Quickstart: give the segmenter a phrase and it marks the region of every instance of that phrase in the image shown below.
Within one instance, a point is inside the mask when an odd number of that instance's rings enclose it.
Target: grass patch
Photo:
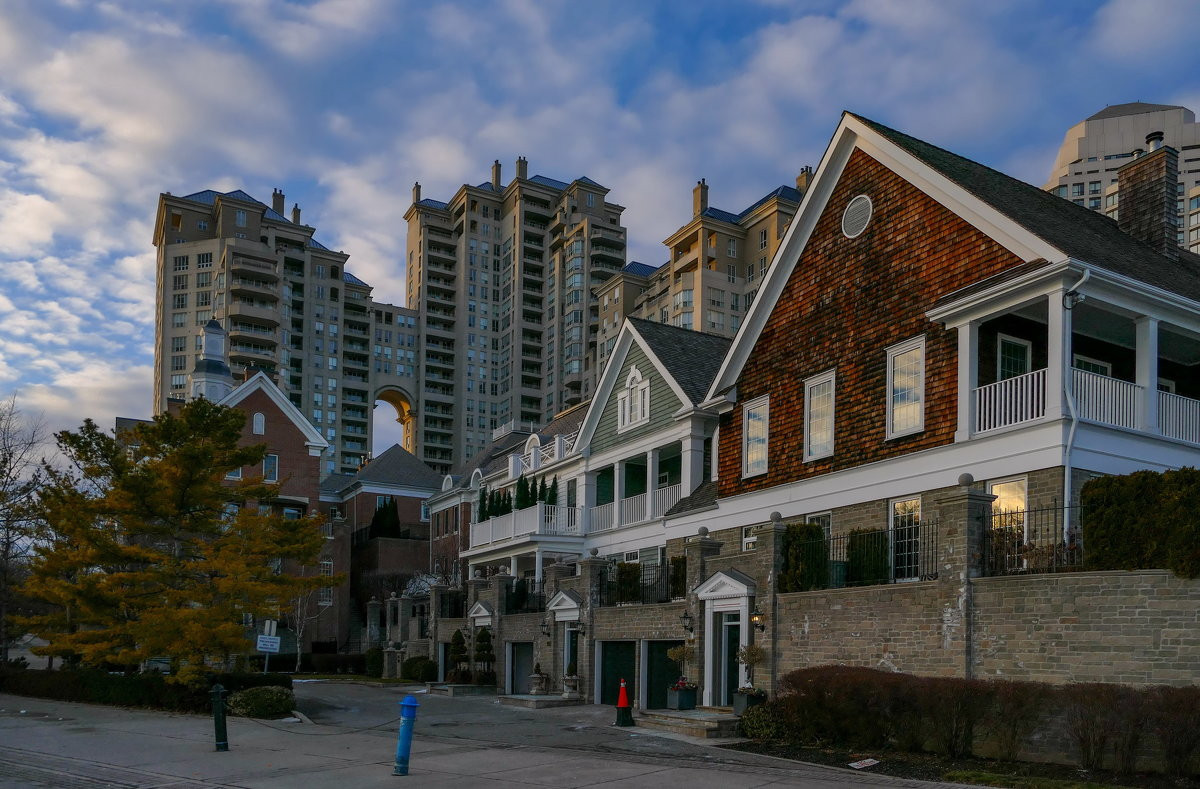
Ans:
[[[1010,789],[1125,789],[1121,785],[1035,776],[1015,776],[976,770],[959,770],[946,772],[942,777],[944,781],[994,787],[1006,787]]]

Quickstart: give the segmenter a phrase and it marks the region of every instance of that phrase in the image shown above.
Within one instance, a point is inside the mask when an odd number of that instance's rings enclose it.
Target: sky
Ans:
[[[819,159],[844,109],[854,111],[1038,185],[1044,182],[1066,129],[1109,104],[1144,101],[1200,108],[1200,4],[1186,0],[964,2],[960,0],[759,1],[681,0],[410,2],[406,0],[0,0],[0,399],[16,393],[19,406],[54,430],[77,427],[86,416],[109,428],[115,416],[148,416],[151,410],[155,282],[152,230],[159,193],[243,189],[269,204],[272,188],[282,188],[326,246],[349,253],[348,270],[373,285],[376,299],[403,304],[405,221],[413,181],[421,181],[424,196],[448,200],[461,183],[487,181],[492,160],[501,160],[506,183],[522,154],[535,172],[566,181],[585,175],[611,188],[610,199],[624,206],[630,258],[657,265],[666,260],[661,241],[691,217],[691,188],[703,176],[714,206],[737,212]],[[376,452],[397,438],[387,427],[377,431]],[[376,425],[390,422],[382,405]]]

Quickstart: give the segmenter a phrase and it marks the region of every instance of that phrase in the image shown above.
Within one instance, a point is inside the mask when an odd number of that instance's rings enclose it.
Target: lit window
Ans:
[[[743,477],[750,477],[765,473],[768,467],[768,448],[769,396],[765,396],[746,404],[743,413]]]
[[[835,376],[835,371],[830,371],[805,381],[805,410],[804,455],[806,461],[831,456],[834,452]]]
[[[992,501],[993,528],[1005,527],[1023,530],[1025,523],[1025,511],[1027,507],[1027,477],[1019,477],[988,482],[987,491],[997,498]]]
[[[888,439],[923,431],[924,415],[924,337],[922,336],[887,349],[887,414],[886,435]]]
[[[757,549],[757,536],[754,532],[754,526],[746,526],[742,528],[742,551],[750,551]]]
[[[916,580],[920,575],[920,532],[921,502],[920,498],[912,498],[891,501],[890,525],[892,550],[892,576],[895,581]]]

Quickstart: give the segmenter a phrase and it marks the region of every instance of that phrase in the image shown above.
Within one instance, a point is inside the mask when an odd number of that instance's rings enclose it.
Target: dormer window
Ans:
[[[623,431],[648,422],[650,407],[650,381],[643,376],[635,365],[630,371],[625,382],[625,386],[618,394],[618,432]]]

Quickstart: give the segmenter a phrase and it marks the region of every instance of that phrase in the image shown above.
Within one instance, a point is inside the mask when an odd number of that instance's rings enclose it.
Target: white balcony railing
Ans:
[[[1165,436],[1200,444],[1200,400],[1189,398],[1166,392],[1159,392],[1159,421],[1162,433]]]
[[[576,507],[549,505],[539,501],[535,506],[502,515],[471,525],[471,548],[479,547],[527,535],[566,535],[581,536],[581,509]]]
[[[610,530],[616,527],[615,510],[615,503],[611,502],[606,504],[596,506],[591,508],[590,515],[589,533],[601,532]]]
[[[1075,400],[1079,418],[1125,428],[1138,428],[1140,410],[1144,388],[1130,382],[1078,369],[1072,369]]]
[[[975,431],[979,433],[1030,421],[1045,416],[1046,394],[1045,368],[1025,374],[1006,379],[974,390],[976,422]]]
[[[621,524],[630,524],[639,522],[647,518],[646,505],[648,496],[644,493],[630,497],[624,498],[621,503]]]
[[[670,486],[658,489],[654,491],[653,509],[653,516],[658,517],[663,515],[680,500],[682,492],[682,484],[677,484]]]
[[[581,536],[581,508],[557,505],[547,505],[539,503],[541,525],[540,534]]]

